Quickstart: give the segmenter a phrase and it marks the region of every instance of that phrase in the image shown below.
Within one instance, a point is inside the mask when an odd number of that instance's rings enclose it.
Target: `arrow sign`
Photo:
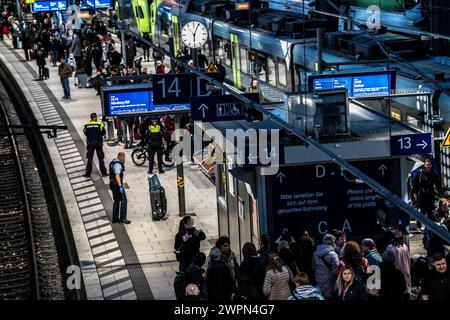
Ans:
[[[279,177],[279,182],[282,183],[283,183],[283,178],[285,178],[285,175],[281,172],[279,172],[276,176],[278,179]]]
[[[391,136],[390,139],[391,152],[391,156],[397,156],[419,154],[424,154],[432,152],[432,138],[431,133],[410,133],[412,134],[405,135]]]
[[[380,170],[382,175],[384,176],[385,174],[385,172],[388,168],[383,164],[377,169]]]
[[[429,145],[425,142],[427,141],[424,141],[423,139],[421,144],[416,144],[417,147],[422,147],[422,149],[424,149]]]
[[[198,121],[211,122],[220,121],[241,120],[245,120],[245,104],[237,98],[232,95],[209,95],[211,96],[195,97],[191,97],[191,113],[193,121]],[[245,97],[259,103],[259,94],[244,94]]]
[[[201,104],[201,106],[197,109],[202,110],[202,118],[205,118],[206,114],[205,115],[205,111],[209,109],[205,104]]]

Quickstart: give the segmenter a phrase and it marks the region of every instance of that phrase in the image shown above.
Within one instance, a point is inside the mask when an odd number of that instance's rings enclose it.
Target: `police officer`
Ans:
[[[99,122],[96,113],[92,113],[90,117],[92,119],[84,125],[84,133],[87,138],[87,162],[86,171],[84,177],[89,178],[92,172],[92,163],[95,150],[98,156],[101,175],[104,177],[107,176],[107,171],[104,162],[103,141],[103,137],[106,133],[106,131],[103,123]]]
[[[123,223],[128,224],[131,222],[127,218],[127,201],[125,191],[123,184],[124,173],[125,169],[125,152],[120,152],[117,157],[110,162],[109,166],[109,170],[110,188],[113,194],[113,214],[112,223]]]
[[[153,171],[154,161],[155,152],[157,156],[158,165],[158,169],[160,174],[164,173],[164,170],[162,168],[162,148],[164,133],[162,127],[158,123],[158,119],[153,117],[151,123],[147,129],[147,133],[148,143],[150,144],[149,153],[149,168],[148,172],[150,175]]]

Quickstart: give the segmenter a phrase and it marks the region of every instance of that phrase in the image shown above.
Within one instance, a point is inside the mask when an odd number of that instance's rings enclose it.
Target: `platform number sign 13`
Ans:
[[[153,88],[153,102],[155,105],[176,104],[180,104],[185,103],[189,101],[190,93],[190,78],[188,74],[156,74],[152,76]]]

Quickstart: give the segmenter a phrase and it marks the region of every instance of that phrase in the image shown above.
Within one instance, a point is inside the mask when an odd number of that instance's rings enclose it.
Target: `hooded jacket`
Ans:
[[[317,288],[311,285],[303,285],[296,288],[296,289],[292,291],[292,295],[288,297],[288,300],[324,300],[324,298],[319,288]]]

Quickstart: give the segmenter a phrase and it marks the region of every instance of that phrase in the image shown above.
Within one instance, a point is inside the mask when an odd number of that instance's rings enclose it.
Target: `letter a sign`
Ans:
[[[450,147],[450,127],[446,134],[443,140],[441,147]]]

